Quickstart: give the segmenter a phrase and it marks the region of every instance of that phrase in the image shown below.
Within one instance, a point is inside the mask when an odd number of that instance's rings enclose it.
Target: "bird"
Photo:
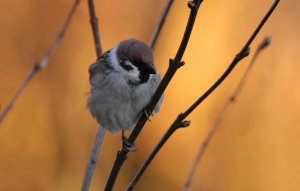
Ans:
[[[112,48],[104,53],[93,63],[89,66],[89,81],[91,87],[87,105],[91,114],[96,120],[100,126],[114,134],[120,130],[122,130],[122,136],[125,131],[131,131],[144,111],[147,116],[150,116],[145,110],[145,108],[149,103],[161,80],[160,75],[154,65],[154,60],[152,51],[150,47],[142,41],[135,39],[130,39],[119,42]],[[162,95],[151,116],[159,111],[163,96]]]

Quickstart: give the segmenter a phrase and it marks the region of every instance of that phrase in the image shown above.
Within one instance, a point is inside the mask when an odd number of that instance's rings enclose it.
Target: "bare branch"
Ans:
[[[88,0],[88,5],[90,16],[90,21],[92,29],[94,40],[95,47],[96,51],[97,58],[99,58],[101,56],[102,52],[102,50],[99,32],[98,19],[96,15],[95,9],[94,2],[93,0]]]
[[[15,94],[5,108],[0,114],[0,123],[2,122],[8,113],[15,103],[17,99],[23,91],[33,77],[35,75],[42,69],[46,67],[48,63],[50,58],[52,57],[61,41],[67,29],[77,7],[80,1],[81,0],[74,0],[73,4],[72,4],[61,28],[55,40],[48,50],[46,52],[39,62],[37,62],[29,71],[27,75],[22,82],[18,88]]]
[[[153,96],[149,104],[146,108],[146,111],[151,114],[155,107],[166,88],[176,72],[184,63],[181,60],[187,46],[194,24],[199,8],[203,0],[194,0],[193,2],[194,6],[190,6],[190,13],[189,17],[184,34],[176,55],[174,59],[170,59],[170,63],[168,69],[161,82],[159,86]],[[128,151],[123,148],[118,151],[116,159],[113,166],[108,180],[106,185],[105,190],[112,190],[112,189],[122,165],[127,157]],[[136,125],[129,138],[128,139],[128,144],[133,144],[146,122],[148,118],[144,111]]]
[[[229,106],[233,104],[235,101],[245,83],[246,78],[248,77],[249,73],[253,66],[256,60],[256,59],[263,49],[267,47],[270,43],[270,38],[265,38],[263,42],[258,46],[243,76],[233,93],[228,100],[224,105],[216,119],[215,123],[213,124],[204,140],[201,145],[198,151],[195,159],[193,163],[187,179],[185,184],[184,189],[186,191],[190,190],[192,180],[195,174],[197,166],[198,166],[207,147],[209,143],[219,126],[225,114],[229,108]]]
[[[155,147],[148,156],[134,177],[131,181],[126,190],[132,190],[147,168],[153,159],[166,142],[177,129],[182,127],[186,127],[191,123],[188,121],[184,121],[186,117],[188,117],[191,112],[198,107],[200,103],[201,103],[220,85],[227,77],[238,63],[240,61],[244,58],[249,55],[249,47],[252,42],[258,33],[270,16],[276,7],[280,0],[276,0],[273,4],[251,36],[242,49],[234,58],[232,62],[227,69],[217,81],[197,100],[183,113],[180,113],[172,124],[163,136]],[[191,6],[194,6],[193,3],[191,3]]]
[[[90,186],[91,181],[95,170],[96,166],[100,153],[101,148],[106,130],[100,126],[99,126],[93,143],[92,150],[90,154],[84,175],[83,180],[81,187],[81,191],[88,191]],[[90,21],[92,29],[93,34],[96,53],[97,58],[101,57],[102,52],[98,22],[98,18],[97,18],[95,9],[94,2],[93,0],[88,0],[88,5],[90,16]]]
[[[168,0],[167,3],[166,3],[162,13],[159,21],[154,32],[150,42],[150,47],[153,49],[158,37],[165,22],[167,16],[172,5],[174,1],[175,0]]]
[[[82,184],[81,191],[88,191],[89,189],[89,188],[93,174],[94,171],[96,167],[96,165],[100,151],[100,149],[104,139],[104,137],[106,130],[100,126],[99,125],[94,141],[91,153],[89,158],[84,177]]]

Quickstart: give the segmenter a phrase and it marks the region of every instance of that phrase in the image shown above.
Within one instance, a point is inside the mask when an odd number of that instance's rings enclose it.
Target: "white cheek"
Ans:
[[[129,79],[133,81],[139,81],[139,77],[140,73],[139,69],[135,66],[129,61],[126,61],[126,64],[132,67],[134,69],[127,71],[129,70],[126,70],[122,67],[120,66],[119,61],[117,55],[117,50],[119,45],[117,45],[111,50],[110,57],[110,61],[109,63],[112,67],[116,71],[120,72],[124,77],[125,78]]]
[[[132,67],[133,69],[128,71],[121,67],[122,71],[122,73],[129,76],[133,79],[135,80],[139,80],[140,72],[138,68],[129,61],[127,59],[126,64]]]

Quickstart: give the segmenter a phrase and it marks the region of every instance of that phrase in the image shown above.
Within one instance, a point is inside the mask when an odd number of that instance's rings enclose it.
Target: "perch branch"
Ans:
[[[167,16],[174,1],[175,0],[168,0],[164,7],[164,8],[159,21],[154,32],[150,41],[150,45],[151,49],[153,49],[155,45],[162,28],[165,22]]]
[[[224,105],[216,119],[215,123],[213,124],[204,140],[201,145],[198,151],[195,159],[193,163],[187,179],[185,184],[184,189],[186,191],[190,190],[191,184],[196,171],[197,166],[198,166],[207,147],[209,143],[219,126],[224,116],[230,105],[232,105],[235,101],[241,90],[244,85],[245,81],[248,76],[250,71],[255,63],[256,59],[263,49],[267,47],[270,43],[270,38],[265,38],[262,43],[258,46],[243,76],[233,93],[228,100]]]
[[[184,121],[187,116],[195,109],[224,81],[234,68],[242,59],[249,55],[250,45],[257,35],[276,7],[280,0],[276,0],[272,5],[271,7],[259,24],[258,26],[251,36],[242,49],[234,58],[232,62],[227,69],[217,81],[201,96],[200,96],[198,100],[193,103],[184,113],[180,113],[176,119],[166,132],[164,135],[152,151],[148,156],[130,183],[127,188],[127,190],[132,190],[147,168],[153,159],[159,151],[163,146],[164,144],[178,128],[182,127],[186,127],[188,126],[190,122],[188,121]]]
[[[46,67],[50,59],[53,55],[57,49],[58,46],[63,38],[66,31],[72,18],[77,7],[80,1],[81,0],[74,0],[73,4],[72,4],[61,28],[55,40],[50,47],[46,52],[42,58],[34,65],[32,67],[27,74],[27,75],[21,83],[18,88],[15,94],[4,109],[0,114],[0,124],[4,119],[8,113],[11,109],[20,95],[31,80],[40,70]]]
[[[99,126],[97,130],[96,136],[95,136],[92,148],[85,171],[82,184],[81,187],[81,191],[88,191],[90,186],[91,181],[93,176],[100,153],[101,148],[105,134],[106,130],[100,126]],[[97,58],[101,57],[102,52],[98,22],[95,9],[94,2],[93,0],[88,0],[88,5],[90,16],[90,21],[92,29],[93,36],[94,38],[94,42],[96,53]]]
[[[178,69],[184,64],[181,60],[187,46],[194,24],[197,14],[199,8],[203,0],[195,0],[193,1],[189,1],[190,14],[182,40],[174,59],[170,59],[169,67],[160,84],[153,96],[149,104],[146,108],[147,113],[152,113],[152,112],[159,100],[169,83]],[[111,171],[106,185],[105,190],[112,190],[112,189],[122,165],[127,158],[128,150],[124,148],[118,151],[116,158]],[[146,122],[148,118],[144,111],[137,123],[128,140],[128,144],[133,144]]]

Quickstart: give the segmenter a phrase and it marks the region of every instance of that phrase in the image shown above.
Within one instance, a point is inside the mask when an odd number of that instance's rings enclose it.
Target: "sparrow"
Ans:
[[[111,49],[104,53],[93,63],[89,67],[90,94],[88,101],[88,107],[91,114],[97,121],[99,125],[112,133],[116,133],[121,129],[123,134],[125,130],[131,131],[141,115],[145,111],[144,109],[149,103],[161,80],[159,75],[153,63],[154,62],[151,48],[141,41],[134,39],[131,39],[120,42]],[[162,100],[162,97],[154,109],[153,114],[159,111]]]

